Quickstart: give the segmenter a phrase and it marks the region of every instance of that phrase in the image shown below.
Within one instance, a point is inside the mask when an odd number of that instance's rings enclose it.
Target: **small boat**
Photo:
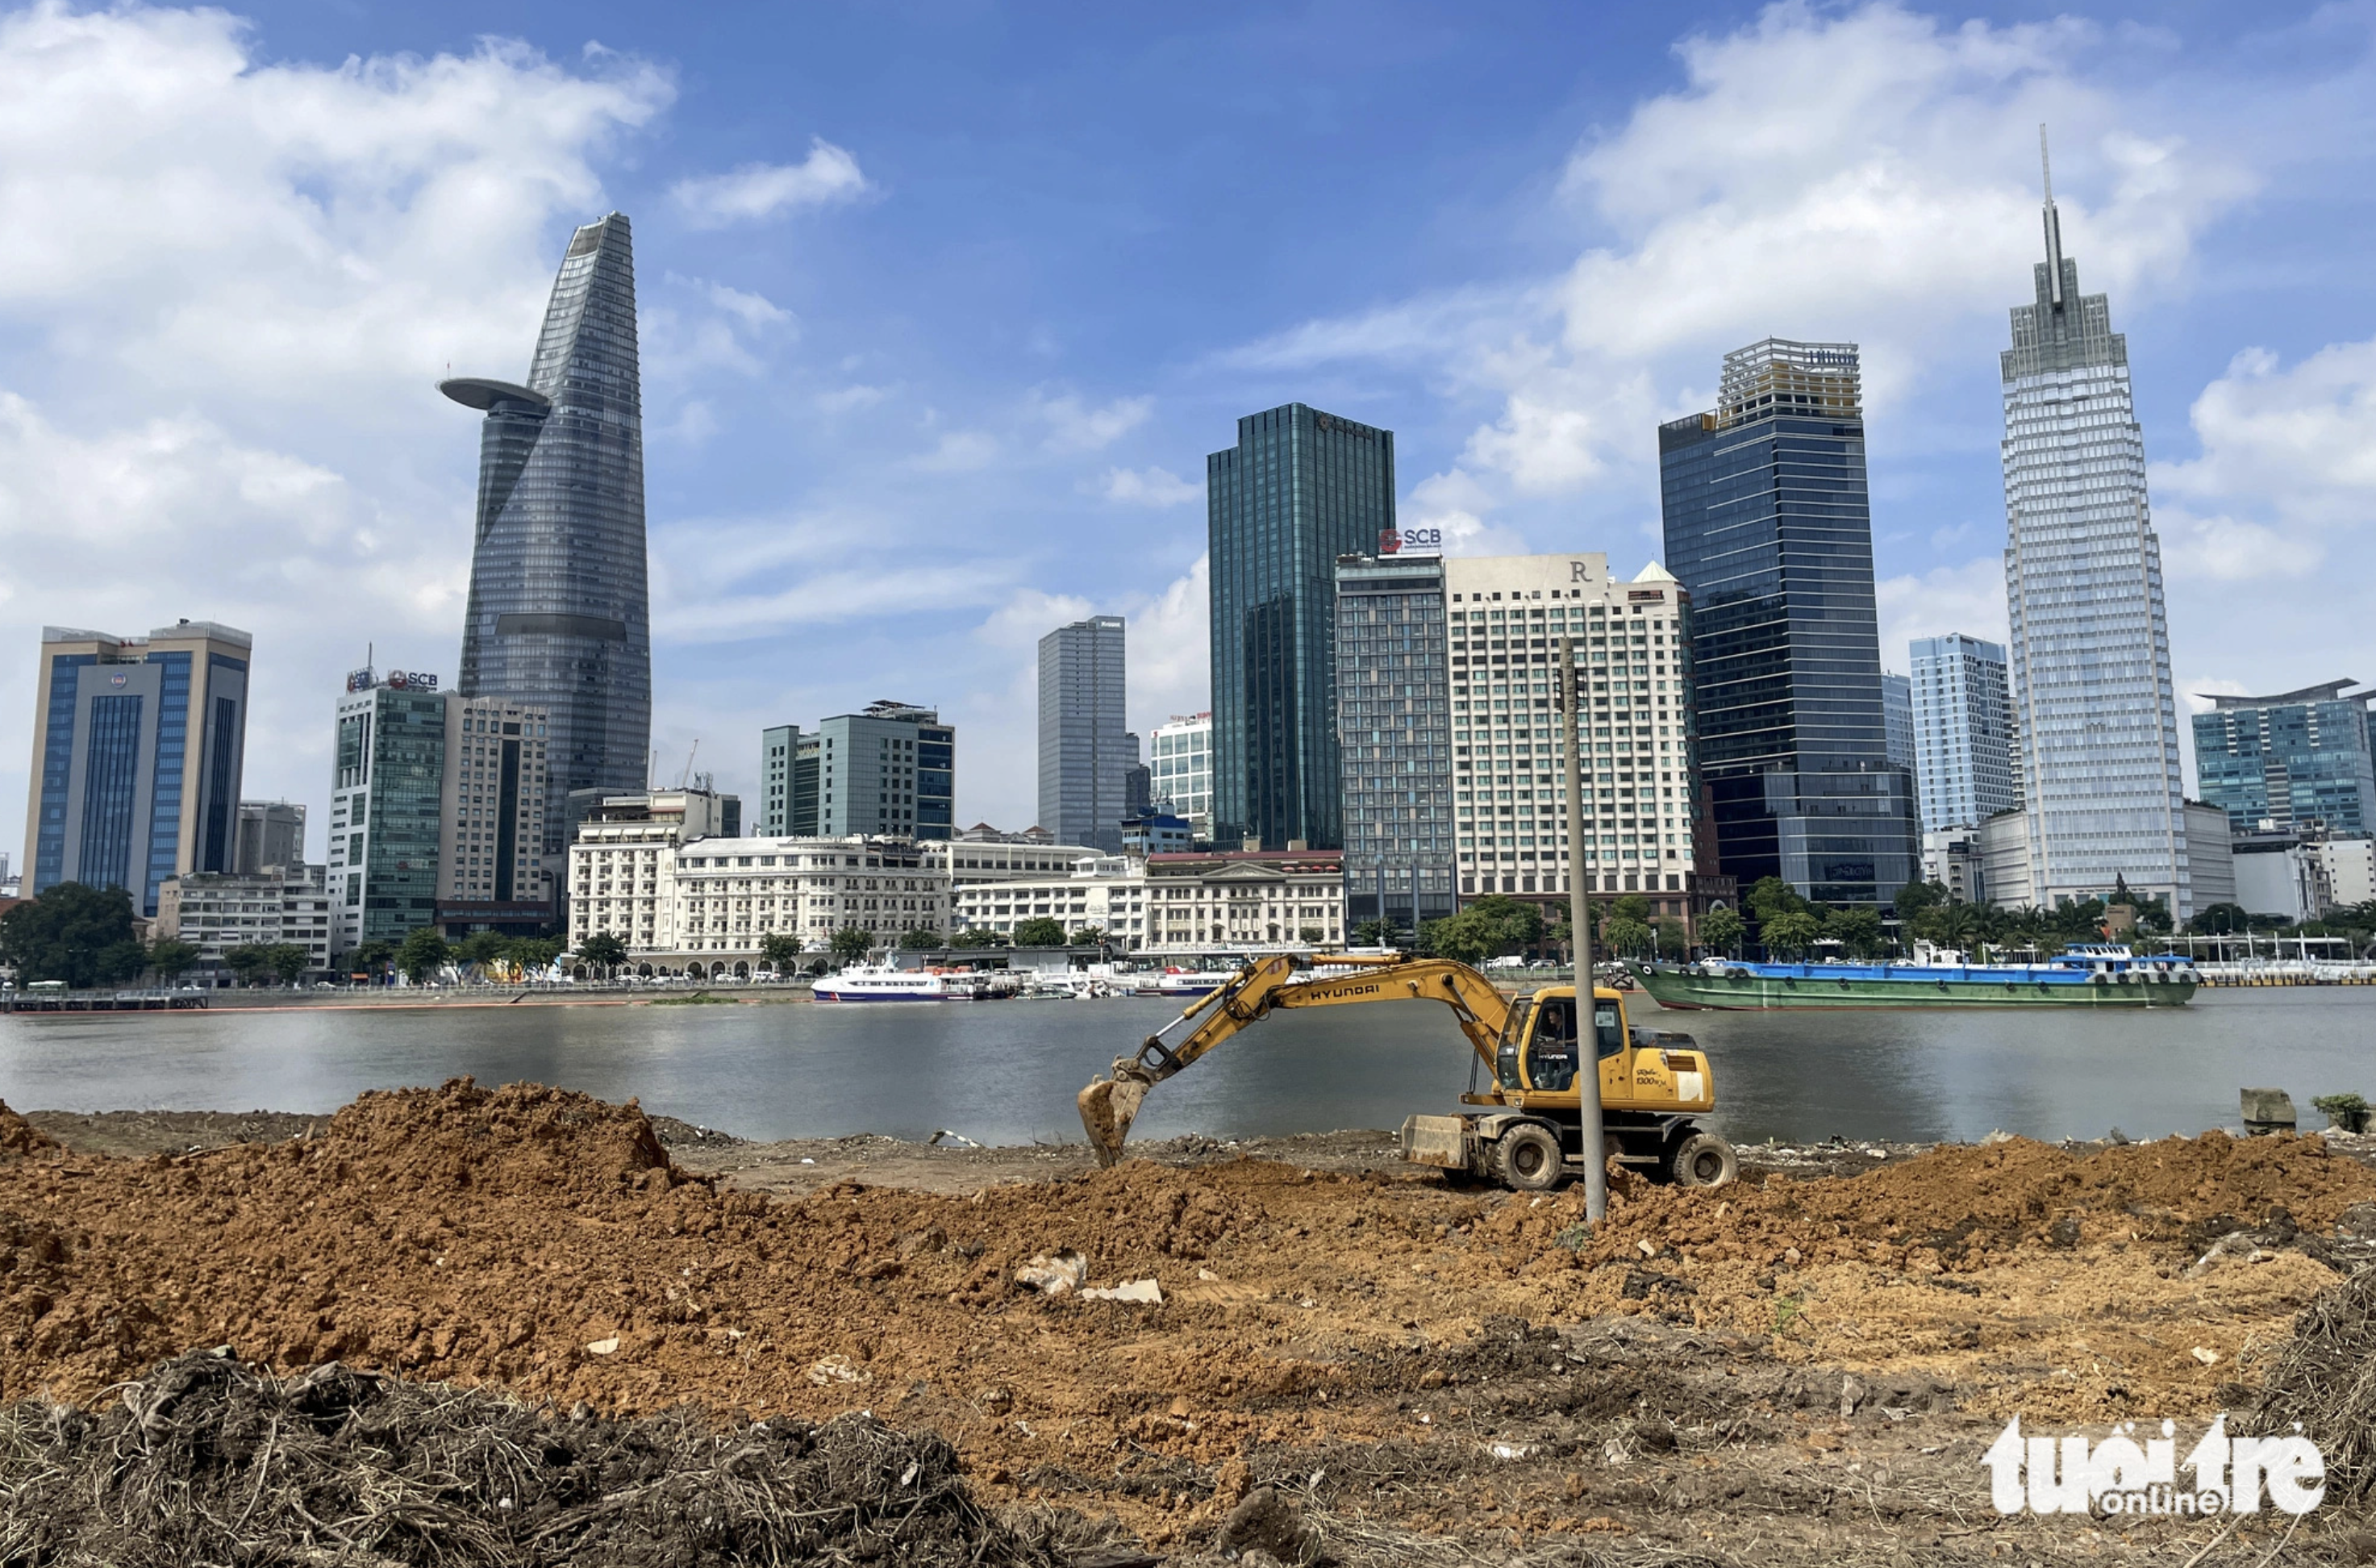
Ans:
[[[1938,1006],[1976,1007],[2061,1005],[2134,1007],[2182,1005],[2191,999],[2201,980],[2190,958],[2174,953],[2138,956],[2123,944],[2075,944],[2044,963],[2014,965],[1859,963],[1752,963],[1717,959],[1688,967],[1633,962],[1628,967],[1643,986],[1663,1007],[1686,1010],[1803,1010]]]
[[[1222,987],[1237,978],[1238,970],[1186,970],[1168,968],[1156,987],[1156,993],[1167,997],[1184,997],[1206,994]]]
[[[837,1002],[931,1002],[988,1000],[998,996],[998,991],[987,977],[963,970],[906,969],[885,966],[857,966],[814,980],[813,993],[816,1000]]]

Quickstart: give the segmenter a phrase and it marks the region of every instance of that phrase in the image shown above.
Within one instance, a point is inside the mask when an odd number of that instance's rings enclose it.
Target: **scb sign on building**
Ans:
[[[1439,555],[1442,551],[1442,530],[1433,527],[1382,530],[1379,539],[1378,552],[1382,555]]]

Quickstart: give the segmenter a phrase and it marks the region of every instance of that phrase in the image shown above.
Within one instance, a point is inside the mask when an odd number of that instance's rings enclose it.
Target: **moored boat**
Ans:
[[[1189,970],[1168,968],[1158,983],[1157,993],[1166,997],[1187,997],[1206,994],[1219,989],[1237,977],[1238,970]]]
[[[1627,967],[1661,1006],[1679,1009],[1757,1010],[2060,1005],[2131,1007],[2183,1005],[2198,987],[2199,978],[2191,959],[2176,954],[2138,956],[2118,944],[2075,944],[2045,963],[2012,965],[1858,963],[1757,963],[1713,959],[1689,968],[1635,962]]]
[[[1001,992],[989,977],[965,970],[906,969],[884,966],[857,966],[814,980],[812,993],[817,1001],[848,1002],[933,1002],[997,999]]]

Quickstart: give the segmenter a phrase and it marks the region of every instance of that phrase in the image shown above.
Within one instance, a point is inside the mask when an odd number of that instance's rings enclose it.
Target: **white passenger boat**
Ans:
[[[990,979],[975,972],[899,968],[883,966],[857,966],[814,980],[813,993],[817,1001],[849,1002],[929,1002],[989,1000],[999,994]]]
[[[1219,989],[1236,978],[1238,970],[1184,970],[1167,969],[1157,987],[1158,994],[1169,997],[1183,997],[1206,994]]]

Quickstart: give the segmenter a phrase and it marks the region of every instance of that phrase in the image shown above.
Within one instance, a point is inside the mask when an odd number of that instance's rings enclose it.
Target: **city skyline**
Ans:
[[[1981,361],[2001,331],[2005,273],[2035,243],[2034,125],[2054,120],[2065,233],[2122,302],[2169,576],[2180,690],[2284,691],[2349,661],[2360,633],[2319,584],[2354,571],[2360,489],[2325,453],[2349,451],[2372,323],[2368,284],[2325,261],[2355,220],[2321,193],[2350,185],[2351,136],[2287,136],[2314,109],[2350,126],[2366,37],[2338,21],[2283,89],[2235,62],[2302,24],[2298,11],[2173,19],[2161,55],[1910,11],[1715,16],[1679,51],[1674,24],[1621,10],[1586,81],[1577,30],[1546,11],[1475,21],[1430,58],[1469,86],[1429,100],[1441,167],[1395,127],[1414,80],[1373,55],[1323,65],[1343,124],[1301,146],[1300,170],[1226,190],[1176,158],[1187,121],[1143,74],[1171,41],[1158,28],[1099,22],[1123,91],[1100,97],[1059,56],[1033,64],[956,24],[932,66],[953,91],[923,115],[871,79],[830,80],[881,36],[852,23],[793,68],[760,121],[723,55],[613,10],[507,18],[526,54],[474,53],[478,19],[317,16],[267,5],[247,38],[174,10],[17,22],[0,57],[71,42],[98,68],[145,41],[181,95],[130,105],[45,80],[35,110],[68,132],[18,171],[53,221],[0,267],[0,306],[25,332],[10,374],[15,583],[0,628],[30,649],[41,618],[136,627],[190,612],[255,628],[263,646],[249,792],[327,807],[325,702],[374,639],[386,664],[453,670],[477,456],[428,386],[533,334],[571,228],[612,207],[635,214],[641,249],[662,755],[705,737],[724,787],[756,796],[748,733],[778,713],[840,712],[885,689],[937,702],[978,741],[962,815],[1018,823],[1030,814],[1029,737],[992,736],[1043,629],[1096,612],[1128,613],[1170,664],[1135,659],[1133,728],[1203,706],[1195,461],[1242,411],[1296,397],[1397,434],[1401,515],[1443,524],[1452,553],[1585,548],[1646,562],[1649,424],[1707,399],[1710,354],[1765,332],[1859,340],[1871,379],[1876,543],[1884,636],[1962,628],[1987,638],[1992,393]],[[1067,226],[1028,151],[1045,132],[984,114],[992,80],[1016,70],[1066,105],[1065,140],[1166,149],[1071,166],[1156,238],[1109,244]],[[264,92],[295,93],[362,137],[301,181],[273,148],[230,147],[208,129]],[[152,229],[130,248],[71,199],[89,186],[171,210],[173,191],[220,174],[261,219],[233,230]],[[1795,123],[1787,160],[1761,153],[1760,66],[1818,57],[1854,65],[1836,119]],[[1244,26],[1224,17],[1200,35],[1220,72],[1272,69]],[[0,729],[0,811],[22,810],[30,734]],[[148,570],[108,576],[73,568],[72,540],[97,540]],[[0,724],[29,722],[23,656],[1,671]],[[964,172],[931,153],[955,124],[983,133]],[[1759,271],[1682,265],[1758,244]],[[2220,615],[2275,628],[2270,636],[2216,637]],[[196,70],[198,44],[243,63],[231,76]],[[787,670],[796,689],[761,700],[759,672]],[[1100,256],[1092,288],[1063,257]],[[97,114],[126,137],[75,137]],[[960,279],[957,256],[1009,258]]]

